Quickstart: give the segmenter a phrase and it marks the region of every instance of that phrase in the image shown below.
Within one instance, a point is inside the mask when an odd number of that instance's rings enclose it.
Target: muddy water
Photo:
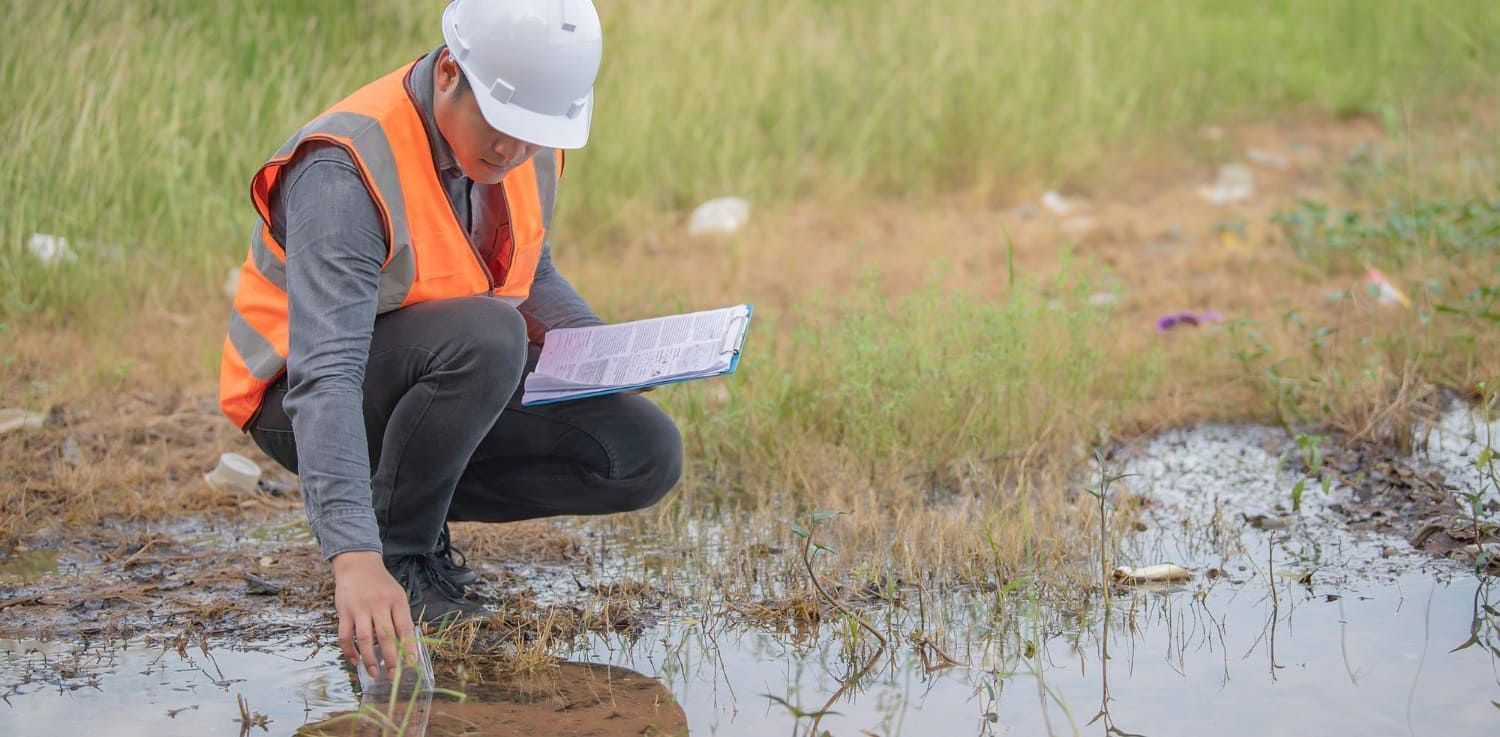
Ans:
[[[1176,591],[1130,593],[1114,598],[1107,637],[1103,615],[1035,611],[1002,624],[991,617],[991,599],[974,598],[954,608],[979,636],[970,646],[947,644],[946,651],[964,664],[927,674],[914,650],[905,646],[882,655],[877,670],[858,692],[834,705],[821,726],[837,735],[1104,734],[1107,722],[1127,732],[1154,735],[1242,735],[1335,733],[1481,735],[1500,729],[1500,692],[1494,648],[1500,646],[1500,623],[1476,616],[1476,604],[1500,608],[1500,592],[1467,576],[1414,572],[1384,584],[1325,590],[1278,578],[1275,598],[1263,580]],[[511,687],[475,691],[463,706],[437,702],[425,714],[426,734],[519,734],[550,726],[556,734],[641,735],[642,724],[685,725],[695,735],[789,734],[810,722],[770,696],[809,712],[819,710],[849,670],[842,641],[829,630],[812,645],[798,645],[795,638],[676,617],[639,639],[595,638],[572,657],[617,667],[610,673],[571,665],[528,690]],[[257,643],[254,650],[186,648],[144,641],[89,647],[9,641],[0,646],[9,705],[0,704],[0,733],[21,737],[52,735],[239,735],[238,695],[268,723],[250,732],[288,735],[359,708],[359,700],[335,650],[290,643]],[[326,727],[330,734],[380,734],[342,722]],[[1478,622],[1482,641],[1456,652]],[[1087,725],[1099,711],[1107,683],[1109,716]],[[560,714],[576,720],[563,732]]]
[[[1418,556],[1403,539],[1349,530],[1334,511],[1352,492],[1337,485],[1307,491],[1293,510],[1288,493],[1298,479],[1283,460],[1297,448],[1294,439],[1274,429],[1208,425],[1164,434],[1120,457],[1118,470],[1130,474],[1113,498],[1145,497],[1147,529],[1131,539],[1111,564],[1177,563],[1195,571],[1195,579],[1168,589],[1116,589],[1107,605],[1098,597],[1069,609],[1044,606],[1024,586],[1010,593],[955,592],[864,614],[891,634],[892,647],[879,652],[871,638],[850,640],[846,621],[830,621],[814,632],[769,633],[687,605],[671,604],[639,635],[593,636],[565,655],[576,663],[518,682],[473,688],[462,705],[439,699],[408,713],[406,734],[731,735],[803,734],[850,673],[876,658],[871,675],[832,703],[818,728],[836,735],[1137,734],[1147,735],[1382,734],[1490,735],[1500,733],[1500,583],[1471,574],[1461,563]],[[186,646],[146,638],[123,643],[0,642],[0,736],[107,735],[383,734],[371,720],[346,716],[361,708],[358,694],[335,649],[300,641]],[[1469,470],[1493,425],[1449,415],[1421,463],[1446,475],[1453,487],[1483,489],[1484,479]],[[908,638],[925,632],[959,664],[934,671]],[[1267,514],[1282,521],[1263,530],[1244,521]],[[242,695],[253,723],[239,722]]]

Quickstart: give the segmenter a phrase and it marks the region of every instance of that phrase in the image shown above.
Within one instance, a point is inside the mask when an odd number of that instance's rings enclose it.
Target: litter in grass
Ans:
[[[1059,217],[1065,217],[1071,214],[1075,208],[1075,203],[1071,202],[1056,191],[1048,190],[1042,196],[1040,200],[1042,207],[1052,214]]]
[[[0,435],[6,434],[20,430],[32,430],[39,429],[46,424],[46,415],[15,408],[0,409]]]
[[[746,225],[750,216],[751,206],[747,200],[737,197],[721,197],[704,202],[694,209],[689,218],[688,231],[690,235],[727,235],[736,232]]]
[[[1254,194],[1254,175],[1250,168],[1242,164],[1225,164],[1219,168],[1216,179],[1211,185],[1200,188],[1199,194],[1209,202],[1216,205],[1225,205],[1250,199]]]
[[[212,488],[223,491],[231,491],[243,494],[251,494],[257,492],[262,469],[252,460],[238,453],[226,452],[221,454],[217,466],[203,477]]]
[[[64,263],[74,263],[77,259],[76,255],[70,246],[67,239],[61,236],[43,233],[33,233],[27,241],[28,252],[39,261],[48,266],[53,266]]]
[[[1398,288],[1378,269],[1374,267],[1369,267],[1365,280],[1367,288],[1378,303],[1384,305],[1398,305],[1409,309],[1411,305],[1409,298]]]
[[[1178,327],[1185,326],[1196,327],[1221,321],[1222,317],[1219,313],[1212,311],[1182,311],[1160,316],[1156,322],[1156,329],[1158,333],[1165,333]]]

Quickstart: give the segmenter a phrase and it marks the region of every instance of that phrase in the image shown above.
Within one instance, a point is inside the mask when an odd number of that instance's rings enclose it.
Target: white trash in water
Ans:
[[[239,283],[241,270],[240,267],[233,267],[227,273],[226,278],[222,286],[223,292],[232,300],[236,295]]]
[[[1190,580],[1194,577],[1191,571],[1171,563],[1162,564],[1140,567],[1120,566],[1113,570],[1113,579],[1119,583],[1135,584],[1148,583],[1164,583]]]
[[[56,235],[41,233],[33,233],[27,241],[27,248],[32,256],[46,265],[51,266],[61,263],[72,263],[76,261],[76,255],[70,247],[66,238]]]
[[[40,413],[32,412],[16,408],[0,409],[0,435],[19,430],[33,430],[42,428],[46,421],[46,416]]]
[[[212,487],[218,490],[252,493],[256,491],[261,474],[261,469],[254,461],[242,455],[230,452],[220,454],[218,465],[203,478]]]
[[[748,222],[751,206],[747,200],[737,197],[723,197],[706,201],[693,210],[689,218],[688,231],[691,235],[718,234],[725,235],[735,233]]]
[[[1210,202],[1217,205],[1233,203],[1251,198],[1254,193],[1254,175],[1250,168],[1242,164],[1225,164],[1219,168],[1218,174],[1214,184],[1199,189],[1200,195]]]
[[[1070,202],[1059,193],[1052,190],[1048,190],[1042,196],[1040,200],[1042,207],[1054,215],[1060,217],[1064,217],[1072,212],[1074,208],[1074,204]]]

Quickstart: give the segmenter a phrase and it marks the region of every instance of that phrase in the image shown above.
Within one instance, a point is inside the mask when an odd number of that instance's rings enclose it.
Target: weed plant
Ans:
[[[1314,201],[1303,201],[1297,208],[1277,213],[1271,221],[1281,229],[1283,239],[1298,257],[1324,270],[1357,268],[1361,264],[1376,264],[1400,268],[1431,258],[1456,258],[1493,253],[1500,241],[1500,202],[1475,201],[1457,202],[1437,200],[1409,204],[1390,203],[1385,208],[1363,212],[1357,209],[1339,209]]]

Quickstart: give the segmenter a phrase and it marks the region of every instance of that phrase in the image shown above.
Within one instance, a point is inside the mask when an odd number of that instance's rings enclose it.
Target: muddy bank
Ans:
[[[1114,471],[1126,474],[1111,496],[1115,510],[1139,514],[1141,531],[1124,539],[1116,564],[1149,564],[1167,561],[1236,578],[1239,572],[1221,568],[1230,558],[1294,560],[1304,574],[1334,585],[1362,579],[1388,579],[1422,567],[1433,555],[1457,558],[1456,570],[1476,562],[1465,546],[1495,544],[1500,522],[1500,483],[1476,462],[1500,433],[1500,423],[1455,404],[1419,431],[1420,447],[1411,457],[1341,439],[1258,426],[1211,424],[1169,431],[1113,451]],[[188,517],[168,525],[111,525],[89,530],[47,529],[0,558],[0,637],[130,637],[146,632],[174,632],[185,638],[230,634],[247,639],[273,638],[331,624],[332,580],[290,495],[282,506],[230,517]],[[520,525],[459,527],[458,536],[489,581],[478,594],[520,626],[536,619],[570,620],[561,632],[644,627],[673,596],[703,601],[705,584],[731,571],[748,580],[733,588],[771,597],[755,601],[720,601],[717,606],[748,620],[792,620],[831,614],[800,579],[794,542],[744,551],[718,550],[712,526],[684,531],[672,540],[614,539],[608,526],[546,521]],[[877,602],[889,593],[872,589],[866,596],[857,583],[846,592],[853,601]],[[663,571],[662,557],[682,562]]]

